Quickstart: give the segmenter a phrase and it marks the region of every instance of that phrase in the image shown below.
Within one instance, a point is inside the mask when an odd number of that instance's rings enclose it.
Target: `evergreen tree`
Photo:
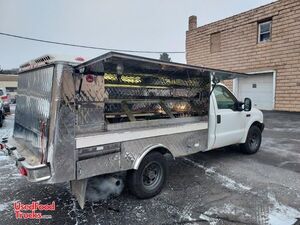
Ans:
[[[167,53],[163,52],[165,53],[160,54],[160,60],[163,61],[167,62],[171,62],[171,58],[169,57],[168,53]]]

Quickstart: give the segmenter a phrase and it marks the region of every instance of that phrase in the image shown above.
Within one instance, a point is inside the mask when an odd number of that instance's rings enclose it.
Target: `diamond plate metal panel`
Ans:
[[[14,137],[18,139],[23,143],[36,155],[40,155],[44,152],[47,145],[48,138],[49,122],[50,113],[51,93],[54,66],[45,68],[31,71],[20,74],[18,78],[18,92],[15,116]]]
[[[104,111],[104,101],[106,97],[104,85],[104,78],[101,76],[86,75],[84,76],[75,76],[76,90],[75,100],[76,108],[76,134],[83,134],[97,132],[105,130]]]
[[[50,182],[54,183],[67,181],[76,179],[76,164],[75,141],[75,122],[76,118],[75,101],[75,86],[73,74],[73,68],[67,65],[58,64],[54,73],[53,92],[53,97],[51,105],[51,124],[50,128],[51,132],[49,138],[50,142],[48,155],[52,170],[52,176]]]
[[[201,151],[205,150],[207,146],[207,138],[208,136],[207,129],[202,130],[171,135],[168,135],[152,138],[123,142],[121,146],[121,170],[125,170],[133,168],[134,163],[140,158],[145,151],[153,146],[163,146],[171,152],[174,157],[178,157],[192,154]]]

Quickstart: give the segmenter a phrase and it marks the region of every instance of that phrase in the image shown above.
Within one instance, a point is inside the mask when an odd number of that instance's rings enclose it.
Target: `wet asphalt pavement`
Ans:
[[[174,161],[169,159],[169,177],[165,187],[160,195],[148,200],[138,200],[129,194],[125,187],[121,196],[109,200],[90,203],[86,204],[85,210],[81,210],[70,193],[68,183],[53,185],[30,183],[24,178],[20,176],[12,161],[0,152],[0,225],[12,224],[146,224],[264,224],[285,225],[300,224],[297,220],[300,216],[300,113],[264,112],[266,129],[265,128],[261,150],[257,154],[249,156],[240,153],[238,147],[228,148],[205,153],[200,153]],[[39,201],[44,204],[56,203],[56,210],[43,213],[52,216],[52,219],[32,220],[16,220],[12,204],[17,201],[28,204],[34,201]],[[11,135],[13,124],[13,115],[9,115],[4,123],[4,127],[0,129],[0,137]]]

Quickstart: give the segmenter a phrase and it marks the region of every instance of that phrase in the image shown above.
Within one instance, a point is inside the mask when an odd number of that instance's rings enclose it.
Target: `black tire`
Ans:
[[[5,106],[4,112],[5,110],[5,113],[9,114],[10,112],[10,106],[6,107]]]
[[[141,199],[145,199],[153,197],[160,193],[165,183],[167,176],[168,170],[167,163],[165,157],[161,153],[157,152],[151,152],[145,156],[137,170],[133,170],[129,171],[127,179],[129,190],[132,194]]]
[[[3,125],[3,114],[1,114],[0,119],[0,127],[4,126]]]
[[[262,137],[262,133],[259,127],[255,126],[251,126],[248,132],[247,138],[245,143],[243,144],[241,144],[241,149],[243,153],[248,154],[254,154],[259,150],[261,143]]]

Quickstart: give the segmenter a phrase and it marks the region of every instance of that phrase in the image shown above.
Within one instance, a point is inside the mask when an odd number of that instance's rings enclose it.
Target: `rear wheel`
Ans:
[[[166,160],[162,154],[158,152],[152,152],[145,156],[145,157],[137,170],[133,170],[129,172],[128,177],[128,184],[130,192],[139,198],[143,199],[152,197],[160,193],[165,183],[167,175],[167,164]]]
[[[3,125],[3,114],[1,112],[0,119],[0,127],[4,126]]]
[[[241,144],[241,149],[244,153],[249,154],[255,154],[259,149],[261,144],[262,136],[261,130],[256,126],[251,126],[248,132],[247,138],[245,143],[243,144]]]

